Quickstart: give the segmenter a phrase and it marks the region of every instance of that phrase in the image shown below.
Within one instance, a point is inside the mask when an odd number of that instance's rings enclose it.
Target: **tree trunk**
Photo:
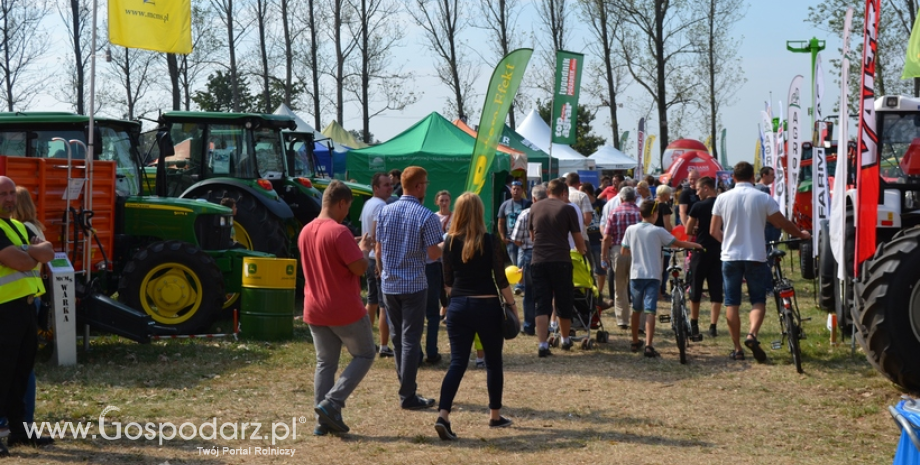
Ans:
[[[284,103],[290,107],[292,102],[293,70],[293,62],[294,58],[293,47],[293,42],[291,35],[288,13],[288,4],[289,0],[281,0],[281,12],[283,28],[283,33],[285,41],[285,74],[284,97]]]
[[[314,128],[321,128],[320,103],[320,94],[318,68],[318,52],[316,26],[314,12],[314,0],[308,0],[309,16],[309,25],[311,36],[311,49],[312,91],[314,112]]]
[[[226,20],[228,35],[228,45],[230,62],[229,66],[230,82],[232,94],[231,108],[233,112],[240,112],[240,96],[239,81],[237,73],[237,68],[235,44],[234,33],[233,6],[233,0],[227,0],[225,14],[227,15]]]
[[[334,0],[333,14],[334,42],[336,58],[335,78],[336,112],[336,120],[341,124],[343,120],[344,104],[344,77],[345,59],[342,41],[342,30],[343,24],[342,15],[342,11],[344,0]],[[315,129],[319,130],[319,126]]]
[[[266,35],[267,0],[257,0],[259,41],[262,68],[263,94],[263,110],[266,114],[272,112],[271,104],[269,74]]]
[[[172,104],[171,108],[173,111],[177,111],[181,109],[181,89],[179,83],[179,73],[178,60],[176,54],[166,54],[168,70],[172,91]]]
[[[657,79],[656,88],[657,92],[656,101],[658,110],[659,126],[660,147],[665,148],[669,144],[668,127],[667,100],[666,90],[664,61],[664,18],[665,0],[655,0],[655,51],[657,62]],[[660,166],[664,168],[663,159],[664,150],[662,150],[659,157]]]
[[[81,29],[79,0],[70,0],[73,25],[73,48],[75,56],[75,88],[76,105],[75,108],[77,114],[85,114],[84,101],[84,67],[80,35]]]
[[[6,95],[7,107],[7,111],[12,112],[14,111],[13,105],[14,101],[12,79],[12,66],[10,54],[10,45],[11,39],[10,35],[9,12],[4,11],[3,24],[3,41],[2,46],[4,53],[4,77],[4,90]]]
[[[134,120],[135,98],[132,92],[131,79],[131,70],[130,49],[124,47],[124,64],[125,80],[126,102],[126,119],[130,120]]]
[[[183,54],[182,62],[183,60],[183,65],[182,69],[185,71],[181,75],[182,82],[182,86],[184,90],[184,106],[186,111],[190,111],[191,101],[191,92],[190,85],[191,87],[190,79],[188,73],[188,56]]]
[[[362,139],[364,143],[370,144],[370,133],[369,124],[370,120],[369,99],[369,85],[370,80],[369,71],[370,58],[368,55],[370,43],[369,36],[370,20],[366,0],[361,0],[361,53],[361,63],[362,69],[361,78],[362,84],[361,83],[362,128]],[[338,123],[343,124],[341,120]]]
[[[716,137],[717,129],[717,117],[716,113],[717,109],[715,75],[716,71],[715,66],[715,49],[716,45],[715,28],[716,0],[710,0],[709,23],[708,31],[709,35],[708,58],[709,85],[710,115],[710,134],[712,151],[711,156],[718,161],[718,142]]]

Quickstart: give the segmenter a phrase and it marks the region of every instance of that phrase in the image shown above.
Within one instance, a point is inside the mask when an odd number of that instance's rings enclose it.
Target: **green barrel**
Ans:
[[[254,257],[244,257],[243,262],[243,270],[241,296],[240,333],[243,338],[256,340],[271,341],[287,340],[293,338],[293,326],[296,280],[296,260]]]

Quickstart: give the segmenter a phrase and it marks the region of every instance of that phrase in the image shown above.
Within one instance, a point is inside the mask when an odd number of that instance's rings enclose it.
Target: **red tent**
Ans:
[[[688,150],[682,152],[671,165],[666,173],[660,177],[660,181],[673,187],[679,185],[680,182],[687,178],[690,169],[695,169],[699,172],[700,177],[707,176],[717,178],[717,171],[722,170],[721,166],[707,151],[695,150]]]

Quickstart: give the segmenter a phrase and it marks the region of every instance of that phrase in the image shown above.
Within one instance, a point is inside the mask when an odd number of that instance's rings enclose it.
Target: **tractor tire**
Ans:
[[[813,242],[809,239],[799,243],[800,247],[799,252],[801,275],[803,279],[810,280],[814,280],[816,276],[816,263],[813,251]]]
[[[920,227],[915,227],[898,233],[890,242],[881,244],[872,258],[864,263],[856,287],[859,303],[857,322],[857,338],[864,350],[870,363],[890,380],[905,389],[916,392],[920,390],[920,336],[920,266]]]
[[[149,314],[159,325],[175,327],[180,334],[195,334],[204,331],[219,314],[225,299],[223,276],[214,259],[197,247],[182,241],[163,241],[154,243],[137,252],[124,268],[118,286],[119,300],[129,306]]]
[[[857,312],[853,289],[855,250],[855,241],[856,233],[855,228],[854,213],[852,209],[848,208],[846,213],[845,224],[845,243],[844,247],[845,253],[845,269],[847,277],[846,281],[835,280],[837,287],[834,294],[836,299],[839,300],[839,296],[843,296],[843,302],[838,302],[835,306],[837,317],[838,327],[844,336],[852,334],[852,326],[858,317]]]
[[[232,187],[222,186],[215,186],[202,197],[213,203],[220,203],[221,198],[230,197],[236,201],[237,213],[234,219],[235,238],[245,249],[274,254],[281,259],[290,257],[289,245],[290,241],[284,223],[274,215],[250,193]]]
[[[819,243],[819,270],[818,277],[819,297],[818,302],[820,308],[831,313],[835,310],[836,302],[835,284],[834,283],[837,279],[837,263],[834,258],[830,243],[830,239],[826,228],[822,232]]]

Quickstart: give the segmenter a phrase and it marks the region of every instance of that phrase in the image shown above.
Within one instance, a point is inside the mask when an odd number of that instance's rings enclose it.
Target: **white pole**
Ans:
[[[84,192],[84,211],[92,211],[93,205],[92,199],[93,189],[94,128],[94,97],[97,29],[97,0],[93,0],[92,11],[92,32],[90,61],[89,114],[89,122],[87,140],[87,150],[85,156],[86,178],[87,185]],[[91,279],[92,237],[93,233],[91,223],[89,229],[84,235],[84,255],[83,262],[86,282],[89,283]]]

